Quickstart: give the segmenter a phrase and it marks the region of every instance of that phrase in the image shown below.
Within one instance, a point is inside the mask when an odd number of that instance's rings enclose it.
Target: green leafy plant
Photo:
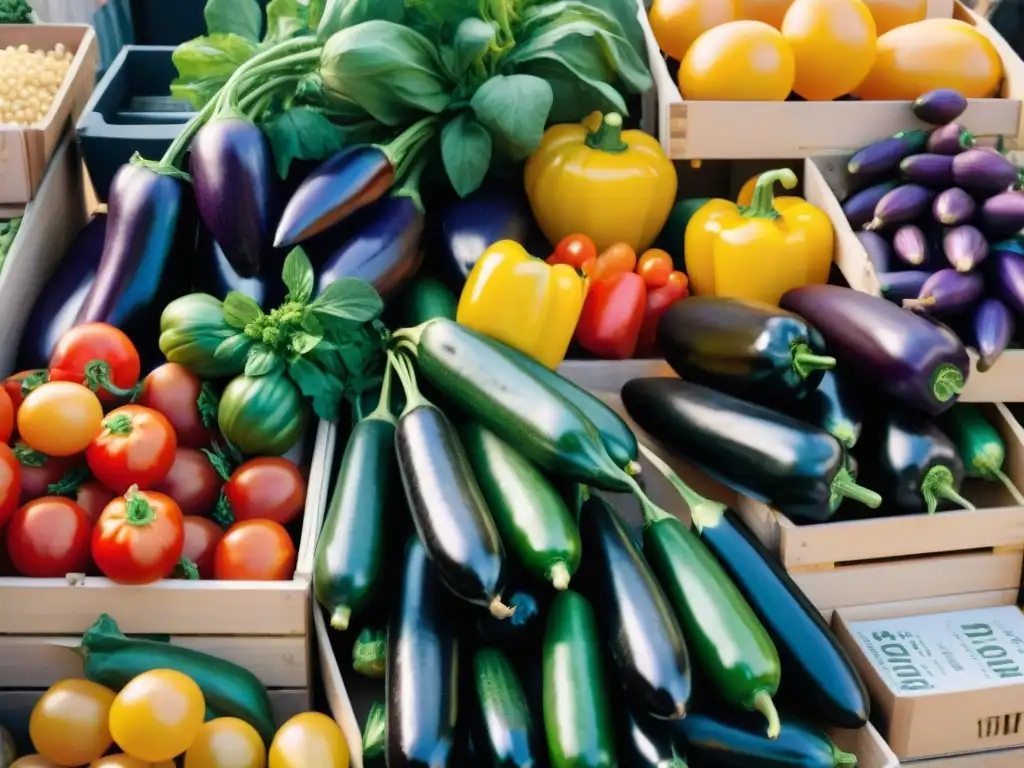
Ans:
[[[2,268],[17,236],[22,221],[20,217],[4,222],[0,222],[0,268]]]
[[[32,22],[33,11],[26,0],[0,0],[0,24],[26,24]]]

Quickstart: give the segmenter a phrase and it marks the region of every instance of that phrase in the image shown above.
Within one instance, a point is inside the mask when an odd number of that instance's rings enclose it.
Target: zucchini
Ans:
[[[581,546],[574,519],[559,493],[536,467],[493,433],[474,422],[465,422],[460,429],[460,434],[476,478],[504,544],[512,550],[530,575],[553,584],[556,589],[565,589],[579,566]]]
[[[551,768],[617,768],[613,728],[602,664],[602,652],[593,611],[586,599],[576,592],[567,591],[556,594],[547,620],[543,645],[543,711]]]
[[[962,460],[966,476],[1001,482],[1013,497],[1016,504],[1024,506],[1024,498],[1013,482],[1002,470],[1006,457],[1005,446],[999,434],[976,405],[965,403],[958,403],[940,417],[940,426],[954,444]]]
[[[617,720],[619,731],[619,756],[625,758],[624,765],[630,768],[688,768],[673,742],[671,723],[634,715],[628,708],[621,712]]]
[[[406,286],[401,299],[401,317],[404,325],[415,326],[434,318],[443,317],[454,320],[457,312],[458,299],[448,287],[434,278],[418,276]]]
[[[484,759],[486,764],[508,768],[534,768],[539,757],[538,742],[523,688],[508,658],[500,651],[493,648],[482,648],[476,652],[473,661],[473,682],[478,711],[479,728],[473,741],[478,757]]]
[[[377,679],[385,678],[388,646],[386,629],[375,628],[367,626],[361,631],[353,645],[352,649],[353,667],[354,671],[366,677]]]
[[[374,701],[369,712],[362,736],[362,755],[364,768],[385,768],[384,760],[387,736],[387,721],[386,706],[383,701]]]

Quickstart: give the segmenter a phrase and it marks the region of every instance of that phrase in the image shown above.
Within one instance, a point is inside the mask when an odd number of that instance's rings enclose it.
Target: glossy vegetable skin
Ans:
[[[178,363],[166,363],[152,370],[143,380],[142,391],[135,401],[138,405],[156,410],[165,416],[172,426],[180,446],[199,449],[210,445],[216,433],[217,397],[210,384],[205,386],[199,377]]]
[[[985,287],[983,277],[977,272],[965,272],[953,269],[942,269],[929,276],[922,285],[916,298],[902,301],[903,309],[910,309],[939,314],[956,314],[973,308],[982,295]]]
[[[63,335],[57,344],[48,365],[51,380],[77,381],[97,393],[102,403],[109,406],[117,401],[134,395],[141,369],[139,354],[131,340],[121,330],[105,323],[85,323],[74,326]]]
[[[955,184],[977,195],[995,195],[1021,183],[1021,170],[1008,159],[996,151],[986,148],[966,150],[955,156],[952,167]]]
[[[476,705],[478,711],[475,717],[474,745],[482,759],[488,760],[489,764],[509,768],[534,768],[541,756],[539,735],[536,731],[524,691],[511,662],[502,652],[492,648],[482,648],[475,653],[472,662],[473,685],[476,699],[470,706]]]
[[[940,425],[945,433],[953,442],[963,462],[966,476],[1001,482],[1006,488],[1017,504],[1024,503],[1024,497],[1014,483],[1002,470],[1006,457],[1006,447],[998,432],[980,408],[975,404],[961,403],[943,415]]]
[[[528,205],[521,191],[511,193],[504,187],[486,186],[449,204],[441,213],[438,236],[441,263],[445,278],[453,284],[461,288],[478,260],[491,245],[502,240],[510,240],[522,243],[526,241],[531,229],[531,217]]]
[[[929,132],[917,130],[898,133],[893,136],[875,142],[857,151],[847,162],[847,172],[854,178],[868,178],[896,172],[904,158],[923,151]],[[869,188],[876,204],[881,197],[878,193],[884,185],[879,184]],[[844,201],[844,211],[850,216],[846,206],[859,195],[867,195],[868,189]],[[891,189],[895,184],[885,183]],[[851,219],[851,226],[857,226]]]
[[[975,343],[979,358],[977,365],[979,371],[984,372],[992,367],[1009,345],[1015,332],[1016,321],[1013,314],[1006,304],[995,298],[990,298],[982,301],[975,310],[972,323]]]
[[[970,225],[962,225],[946,232],[943,238],[943,250],[950,264],[959,272],[968,272],[983,261],[988,252],[988,244],[983,234],[977,229]]]
[[[884,195],[877,203],[872,220],[864,226],[865,229],[874,230],[896,225],[912,222],[926,210],[932,203],[935,196],[935,192],[926,187],[916,184],[908,183],[894,189]]]
[[[944,189],[950,186],[953,181],[952,169],[954,157],[948,155],[927,153],[908,156],[900,163],[900,171],[910,182],[940,189]]]
[[[865,412],[865,404],[858,385],[850,376],[834,371],[827,371],[818,387],[805,398],[786,412],[826,431],[841,442],[848,450],[853,448],[860,436],[863,427]]]
[[[923,287],[933,273],[925,270],[902,270],[904,271],[891,272],[878,275],[881,295],[887,300],[902,306],[903,301],[909,299],[917,299]]]
[[[861,228],[872,220],[875,208],[883,196],[898,186],[898,182],[892,181],[886,181],[870,186],[851,195],[843,201],[842,208],[851,227],[856,230]]]
[[[198,234],[195,254],[191,261],[191,283],[193,291],[208,294],[222,301],[230,291],[237,291],[251,298],[262,307],[275,307],[283,302],[287,290],[280,279],[283,254],[278,250],[265,250],[261,260],[261,273],[248,277],[233,265],[223,249],[214,239],[204,226],[200,226]]]
[[[115,493],[124,494],[131,487],[147,489],[164,480],[174,463],[177,446],[175,433],[169,421],[157,411],[137,405],[128,405],[112,410],[103,421],[103,429],[85,451],[86,461],[93,475]]]
[[[181,364],[198,376],[206,378],[222,378],[240,374],[244,369],[246,357],[253,341],[225,322],[222,301],[208,294],[194,293],[182,297],[166,305],[160,317],[159,348],[168,361]],[[215,357],[216,350],[228,339],[232,339],[232,354]]]
[[[254,519],[237,522],[229,528],[218,543],[214,555],[213,568],[214,578],[220,580],[265,581],[283,581],[291,578],[294,573],[297,555],[295,546],[287,530],[280,524],[271,520]]]
[[[928,152],[941,154],[956,155],[975,146],[975,137],[958,123],[951,122],[932,131],[928,137],[926,148]]]
[[[309,419],[309,407],[294,383],[280,371],[257,377],[238,376],[230,382],[221,395],[218,411],[218,424],[223,435],[248,455],[282,455],[298,442]]]
[[[339,725],[328,716],[318,712],[305,712],[296,715],[283,724],[275,736],[268,755],[268,767],[273,768],[305,768],[312,758],[317,760],[317,764],[326,768],[349,768],[350,755],[345,737]]]
[[[70,573],[83,573],[90,564],[90,521],[82,507],[69,499],[50,496],[31,501],[15,511],[6,527],[5,536],[8,558],[20,575],[36,578],[61,578]]]
[[[452,291],[442,282],[433,278],[419,275],[410,282],[404,293],[400,308],[403,325],[407,327],[415,326],[438,317],[455,320],[457,312],[458,299]]]
[[[107,687],[85,680],[71,679],[58,682],[42,695],[33,707],[28,724],[29,736],[33,745],[39,752],[35,765],[44,768],[58,764],[71,765],[98,759],[113,743],[108,723],[110,710],[116,694]],[[24,761],[18,760],[15,765]]]
[[[617,746],[619,757],[627,760],[623,764],[635,768],[688,768],[681,756],[683,751],[681,747],[677,750],[673,743],[671,723],[635,715],[627,709],[619,707],[620,714],[616,717],[617,735]]]
[[[102,406],[94,393],[80,384],[64,381],[50,381],[34,389],[25,399],[17,410],[17,430],[23,441],[32,448],[50,456],[65,457],[83,452],[100,431],[103,414]],[[59,424],[61,429],[53,428]]]
[[[1024,193],[1017,191],[1001,193],[989,198],[982,203],[980,214],[981,225],[986,235],[992,238],[996,239],[1013,235],[1024,228]]]
[[[793,89],[796,67],[792,48],[780,32],[766,25],[744,20],[736,24],[723,24],[710,29],[695,40],[680,63],[678,82],[683,98],[689,101],[719,100],[732,101],[784,101]],[[762,61],[763,65],[752,69],[746,64],[753,59]]]
[[[956,226],[968,223],[974,215],[976,208],[976,204],[973,197],[964,190],[957,187],[951,187],[938,195],[933,203],[932,210],[933,216],[938,223],[950,226]]]
[[[91,545],[92,559],[103,574],[115,582],[126,584],[147,584],[170,577],[182,554],[184,534],[182,515],[177,503],[163,494],[131,487],[124,496],[116,498],[104,510],[93,529]]]
[[[967,99],[958,91],[947,88],[940,88],[924,94],[916,99],[911,107],[916,117],[935,126],[942,126],[956,120],[966,109],[968,105]],[[891,3],[890,0],[881,0],[882,3]],[[921,20],[916,18],[912,21]]]
[[[110,709],[110,732],[118,746],[151,763],[172,760],[192,744],[202,727],[206,708],[202,691],[191,678],[175,670],[157,669],[143,673],[131,680],[121,689]],[[174,701],[176,706],[168,708],[167,701]]]
[[[642,277],[634,272],[621,272],[595,281],[586,292],[586,299],[575,328],[575,337],[578,344],[592,354],[605,359],[620,360],[632,358],[637,348],[646,310],[647,288]]]
[[[306,503],[306,483],[302,473],[294,462],[282,457],[257,457],[246,461],[233,471],[223,487],[224,498],[228,509],[219,509],[219,522],[229,524],[233,522],[257,519],[270,520],[286,526],[298,517]]]
[[[875,272],[880,274],[890,271],[894,250],[887,239],[871,230],[859,230],[855,234]],[[896,255],[902,260],[906,261],[901,252],[897,250]]]

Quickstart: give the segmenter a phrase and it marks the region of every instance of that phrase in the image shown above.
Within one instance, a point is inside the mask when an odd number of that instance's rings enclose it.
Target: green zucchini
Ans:
[[[543,718],[552,768],[616,768],[617,764],[612,722],[603,666],[603,644],[598,633],[593,610],[585,598],[573,591],[564,591],[555,597],[547,620],[542,650],[543,662]]]
[[[479,738],[473,739],[478,756],[486,758],[486,763],[504,768],[533,768],[537,763],[539,755],[537,734],[535,732],[525,693],[510,661],[501,651],[493,648],[482,648],[476,652],[473,661],[473,681],[477,704],[477,716],[480,723]]]
[[[370,627],[365,627],[358,636],[352,648],[353,668],[357,673],[370,678],[381,679],[385,678],[388,646],[386,629]]]
[[[404,291],[401,300],[400,315],[405,326],[415,326],[435,318],[442,317],[455,320],[457,310],[458,300],[454,293],[440,281],[427,277],[415,277]]]
[[[1013,497],[1016,504],[1024,506],[1024,496],[1002,469],[1006,456],[1005,446],[999,434],[977,405],[959,402],[940,417],[940,426],[954,444],[962,460],[966,476],[1001,482]]]
[[[364,768],[385,768],[385,755],[387,739],[387,721],[386,704],[382,701],[374,701],[369,712],[362,736],[362,755]]]
[[[461,424],[460,434],[474,473],[505,546],[511,549],[530,575],[553,584],[559,591],[566,588],[579,565],[581,554],[580,538],[573,518],[559,493],[536,467],[488,429],[470,421]]]

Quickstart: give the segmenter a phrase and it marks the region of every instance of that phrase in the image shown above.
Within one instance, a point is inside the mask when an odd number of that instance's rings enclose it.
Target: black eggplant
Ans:
[[[790,403],[803,397],[818,386],[825,371],[835,366],[835,359],[828,356],[823,338],[800,317],[767,303],[715,297],[695,297],[673,304],[663,316],[658,326],[658,340],[668,363],[682,378],[749,400],[768,404]]]
[[[593,495],[584,505],[580,518],[580,530],[585,556],[583,564],[584,593],[594,607],[601,633],[611,652],[619,682],[624,687],[627,706],[637,712],[663,719],[678,719],[685,716],[691,691],[689,660],[683,635],[672,608],[626,527],[613,508],[603,499]]]
[[[406,550],[400,600],[390,624],[386,675],[387,709],[387,736],[386,763],[391,768],[429,768],[448,765],[448,758],[454,747],[456,732],[459,667],[458,646],[453,624],[445,613],[446,592],[421,543],[413,537]]]
[[[862,473],[883,496],[885,502],[882,511],[889,514],[935,513],[943,500],[967,509],[975,507],[958,493],[965,475],[964,465],[954,444],[930,417],[895,405],[883,410],[868,420],[856,454],[860,462]]]
[[[220,300],[224,299],[230,291],[236,291],[252,298],[260,307],[269,311],[283,302],[287,290],[281,280],[282,252],[274,250],[264,254],[263,259],[264,270],[259,274],[251,277],[244,277],[235,268],[219,244],[214,240],[205,227],[201,227],[195,256],[192,260],[191,283],[194,291],[209,294]]]
[[[860,436],[863,426],[865,408],[858,384],[851,378],[834,371],[827,371],[823,377],[817,388],[809,393],[803,400],[795,404],[789,412],[793,415],[826,431],[841,442],[848,450],[853,448]]]
[[[72,325],[94,280],[103,251],[107,216],[99,213],[85,226],[72,243],[43,291],[36,300],[25,326],[18,351],[18,369],[46,368],[57,342]]]
[[[616,742],[617,749],[620,760],[624,758],[622,765],[629,768],[686,768],[686,764],[681,757],[682,751],[674,745],[672,737],[672,726],[668,723],[641,716],[634,715],[628,708],[620,707],[616,722],[618,732]]]
[[[633,379],[622,388],[622,399],[628,413],[638,425],[679,456],[739,492],[775,506],[789,516],[820,521],[830,518],[845,496],[875,507],[882,502],[877,493],[857,485],[846,466],[844,445],[827,432],[792,417],[689,382],[670,378]]]
[[[441,213],[439,233],[439,254],[444,275],[453,285],[461,286],[484,251],[494,243],[505,239],[524,243],[531,230],[531,213],[525,197],[517,192],[510,193],[506,186],[486,186],[452,203]]]

